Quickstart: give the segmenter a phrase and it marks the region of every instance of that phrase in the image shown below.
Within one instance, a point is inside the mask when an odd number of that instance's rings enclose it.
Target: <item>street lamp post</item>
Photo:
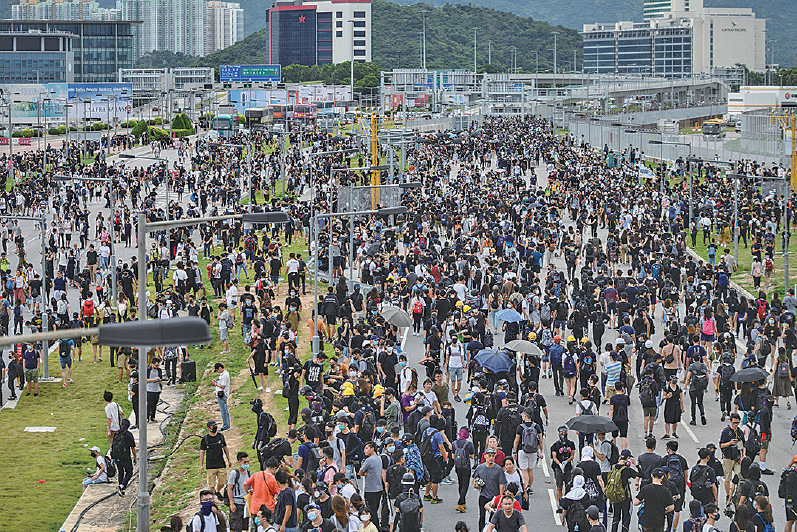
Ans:
[[[473,27],[474,35],[474,75],[477,71],[477,31],[481,28],[477,27]]]

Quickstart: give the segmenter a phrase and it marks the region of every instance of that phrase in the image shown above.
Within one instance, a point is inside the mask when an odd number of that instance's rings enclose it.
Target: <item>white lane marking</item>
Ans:
[[[695,443],[699,443],[699,441],[695,434],[693,432],[689,427],[687,423],[682,422],[681,421],[680,426],[684,428],[693,440]]]
[[[558,526],[562,526],[561,515],[557,513],[558,505],[554,489],[550,488],[548,490],[550,502],[554,517],[555,522]]]
[[[550,473],[545,458],[543,458],[540,462],[541,467],[546,478],[550,478]]]

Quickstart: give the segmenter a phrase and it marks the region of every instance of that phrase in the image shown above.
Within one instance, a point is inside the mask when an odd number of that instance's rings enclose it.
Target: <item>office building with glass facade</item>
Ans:
[[[317,65],[338,63],[352,60],[362,62],[371,61],[371,0],[323,0],[305,3],[301,0],[279,0],[267,11],[267,27],[269,31],[269,51],[270,63],[286,66],[290,64]]]
[[[132,68],[134,59],[133,38],[133,27],[142,23],[135,21],[22,21],[0,20],[0,34],[34,34],[38,32],[42,34],[72,34],[73,69],[74,81],[79,83],[106,82],[115,82],[120,68]]]
[[[74,56],[73,47],[74,35],[58,32],[38,34],[24,34],[0,32],[0,85],[11,84],[45,83],[58,82],[74,82]]]

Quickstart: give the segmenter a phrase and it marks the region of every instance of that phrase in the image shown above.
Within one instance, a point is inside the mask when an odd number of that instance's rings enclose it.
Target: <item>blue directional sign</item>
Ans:
[[[281,82],[281,65],[220,65],[220,78],[221,82]]]

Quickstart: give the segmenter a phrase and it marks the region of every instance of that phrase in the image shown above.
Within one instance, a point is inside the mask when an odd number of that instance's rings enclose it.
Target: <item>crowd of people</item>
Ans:
[[[48,227],[45,281],[25,259],[25,245],[15,222],[3,226],[1,321],[10,332],[10,315],[35,331],[47,311],[51,329],[136,319],[136,261],[112,263],[113,246],[134,246],[135,212],[143,208],[151,220],[240,212],[247,194],[247,154],[252,157],[255,208],[288,212],[290,223],[261,229],[230,220],[155,235],[146,260],[156,288],[147,305],[151,319],[196,314],[216,328],[225,352],[231,335],[240,335],[247,348],[233,355],[253,364],[258,390],[251,403],[258,427],[252,448],[229,450],[224,434],[233,424],[226,403],[235,389],[223,364],[216,363],[213,384],[221,421],[210,420],[200,445],[200,467],[208,474],[191,530],[211,530],[221,522],[231,530],[403,532],[423,528],[425,505],[448,504],[463,516],[456,530],[527,531],[528,510],[543,496],[535,492],[535,473],[544,461],[552,472],[560,522],[571,531],[628,530],[635,518],[644,532],[710,530],[727,515],[731,531],[773,532],[775,495],[785,503],[787,532],[797,518],[791,502],[797,494],[795,463],[767,464],[775,412],[795,394],[793,352],[797,344],[794,292],[767,294],[794,212],[788,199],[769,192],[766,178],[786,176],[786,170],[743,160],[733,166],[681,159],[641,183],[633,149],[613,157],[568,135],[556,136],[549,121],[529,118],[488,118],[459,134],[428,135],[408,150],[407,180],[421,183],[403,192],[404,216],[334,218],[313,228],[313,214],[337,211],[338,187],[363,181],[347,151],[354,143],[320,134],[293,134],[284,158],[277,138],[264,133],[218,145],[201,140],[176,142],[177,160],[133,169],[101,163],[72,169],[70,183],[19,181],[0,205],[0,212],[36,214],[52,207],[52,224]],[[180,346],[150,351],[146,385],[151,412],[137,413],[133,425],[153,420],[161,388],[180,382],[179,364],[196,346]],[[703,445],[694,464],[678,453],[683,425],[726,423],[714,442]],[[18,349],[13,377],[35,382],[42,353],[33,344]],[[130,427],[106,396],[109,441],[115,462]],[[135,349],[110,353],[133,398],[139,391]],[[320,269],[334,276],[316,302],[306,294],[316,252]],[[741,271],[729,249],[738,218],[740,244],[753,255],[751,271]],[[73,358],[81,360],[86,339],[62,348],[63,387],[70,381]],[[280,393],[287,401],[286,432],[263,404]],[[92,448],[98,469],[83,485],[108,480],[104,454]],[[305,361],[299,343],[315,334],[321,347]],[[89,215],[89,201],[104,196],[109,215]],[[760,291],[751,297],[731,281],[750,279]],[[440,486],[457,484],[457,502],[442,500]],[[553,430],[548,421],[565,410],[575,418]],[[776,490],[762,479],[783,467]],[[135,449],[127,446],[120,491]],[[685,173],[694,174],[692,216]],[[171,196],[159,205],[157,191],[164,183]],[[77,313],[69,309],[72,292],[80,293]],[[692,253],[701,236],[706,259]],[[20,257],[16,274],[5,255]],[[112,303],[114,267],[119,299]],[[111,177],[113,185],[82,179]]]

